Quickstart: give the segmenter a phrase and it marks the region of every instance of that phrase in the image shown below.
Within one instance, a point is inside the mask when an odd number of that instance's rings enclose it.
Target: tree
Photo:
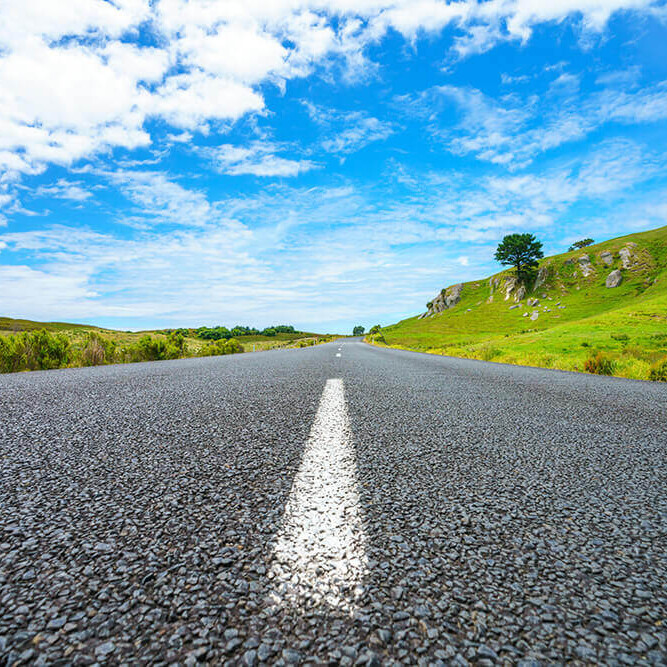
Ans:
[[[364,334],[365,329],[363,326],[359,325],[353,328],[353,335],[355,336],[359,336]]]
[[[585,238],[587,239],[580,240],[574,243],[569,247],[568,252],[584,248],[595,243],[594,239],[589,238]]]
[[[515,268],[518,280],[524,282],[529,278],[538,264],[538,260],[544,257],[542,249],[542,243],[537,240],[534,235],[526,233],[524,234],[516,234],[506,235],[498,247],[494,256],[498,262],[506,266],[512,266]]]
[[[379,324],[374,326],[369,330],[369,334],[374,335],[379,334],[381,330],[381,326]]]

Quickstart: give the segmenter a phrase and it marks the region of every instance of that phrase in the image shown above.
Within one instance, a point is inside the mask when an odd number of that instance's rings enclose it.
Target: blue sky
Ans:
[[[115,0],[5,0],[0,7],[0,315],[87,322],[126,329],[177,326],[290,323],[307,330],[346,332],[354,325],[387,324],[416,313],[442,286],[495,273],[494,248],[505,233],[535,232],[551,255],[583,236],[599,240],[667,224],[667,6],[664,0],[462,0],[450,3],[433,0]]]

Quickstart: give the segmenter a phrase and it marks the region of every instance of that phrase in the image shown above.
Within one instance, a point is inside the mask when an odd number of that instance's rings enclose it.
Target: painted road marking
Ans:
[[[271,596],[273,602],[281,604],[286,601],[297,606],[308,606],[322,602],[334,608],[351,610],[362,591],[362,584],[367,571],[366,540],[360,514],[356,467],[342,379],[329,379],[325,386],[299,469],[293,483],[285,510],[282,524],[273,546],[273,563],[271,569],[275,586]]]
[[[339,357],[341,357],[341,355],[342,354],[338,353],[334,356]]]

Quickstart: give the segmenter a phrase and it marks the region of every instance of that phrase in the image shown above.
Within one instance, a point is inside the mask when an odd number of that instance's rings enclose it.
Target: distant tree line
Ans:
[[[244,336],[261,335],[271,337],[275,336],[280,333],[291,334],[303,332],[295,330],[294,326],[290,325],[274,325],[261,330],[251,327],[237,325],[230,329],[223,326],[209,327],[201,327],[195,330],[194,334],[199,338],[205,340],[218,340],[236,338]]]

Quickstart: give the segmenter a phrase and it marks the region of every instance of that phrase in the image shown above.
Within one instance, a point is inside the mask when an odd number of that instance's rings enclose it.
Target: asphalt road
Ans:
[[[437,664],[550,663],[667,664],[667,386],[385,350],[348,340],[312,348],[211,358],[0,376],[0,659],[10,664],[224,663]]]

